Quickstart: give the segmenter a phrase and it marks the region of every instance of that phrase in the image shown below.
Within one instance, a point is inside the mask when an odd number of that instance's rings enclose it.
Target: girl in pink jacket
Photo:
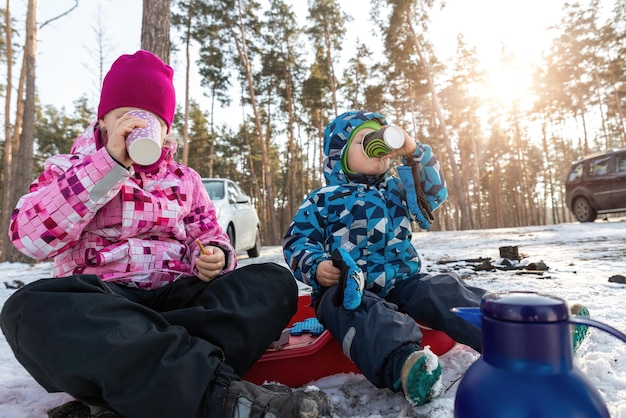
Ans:
[[[44,170],[12,213],[9,235],[13,243],[23,253],[37,260],[55,259],[54,278],[36,281],[15,292],[2,308],[0,325],[18,360],[44,388],[51,392],[67,392],[77,400],[48,411],[50,417],[219,417],[246,416],[259,408],[279,416],[325,416],[331,412],[324,394],[285,390],[274,392],[239,379],[253,365],[288,323],[297,308],[297,286],[290,270],[269,262],[237,269],[236,253],[217,222],[215,209],[196,171],[173,160],[176,144],[167,138],[176,109],[172,68],[148,51],[118,57],[103,81],[97,119],[77,139],[70,154],[48,158]],[[138,165],[127,153],[126,138],[135,129],[146,127],[146,120],[126,113],[132,110],[150,111],[161,124],[161,159],[148,166]]]

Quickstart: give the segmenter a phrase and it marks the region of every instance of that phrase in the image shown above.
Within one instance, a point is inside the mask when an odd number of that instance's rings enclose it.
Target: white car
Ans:
[[[232,245],[238,253],[246,250],[249,257],[259,257],[261,248],[260,223],[256,209],[251,203],[250,197],[244,193],[239,185],[232,180],[220,178],[203,178],[202,181],[216,209],[218,222],[221,227],[228,235]]]

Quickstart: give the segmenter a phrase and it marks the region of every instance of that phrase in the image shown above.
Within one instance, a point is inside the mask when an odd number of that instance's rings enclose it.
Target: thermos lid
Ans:
[[[495,319],[516,322],[547,323],[565,321],[569,320],[569,310],[565,300],[552,296],[533,292],[516,291],[514,292],[508,292],[488,293],[484,295],[481,304],[481,310],[485,316]]]

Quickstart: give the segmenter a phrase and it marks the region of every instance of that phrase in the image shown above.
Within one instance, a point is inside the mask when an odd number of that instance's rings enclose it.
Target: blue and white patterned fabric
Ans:
[[[330,260],[334,250],[341,247],[351,256],[364,275],[366,282],[366,289],[384,297],[398,280],[402,280],[420,271],[421,263],[417,252],[411,243],[411,222],[403,186],[399,179],[386,173],[380,176],[348,175],[343,171],[340,160],[352,131],[367,120],[375,119],[383,125],[387,124],[383,116],[374,112],[350,111],[339,116],[326,127],[324,139],[324,173],[327,185],[312,192],[301,205],[283,239],[284,257],[297,279],[312,286],[314,299],[320,288],[315,278],[317,266],[322,260]],[[448,195],[441,168],[428,146],[419,143],[416,154],[422,161],[421,177],[427,200],[432,210],[440,206]]]

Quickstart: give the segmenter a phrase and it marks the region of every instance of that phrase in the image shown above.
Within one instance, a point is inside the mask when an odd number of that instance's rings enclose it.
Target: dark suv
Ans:
[[[621,212],[626,211],[626,149],[620,150],[611,150],[606,152],[585,157],[572,163],[566,182],[566,199],[567,205],[579,222],[593,222],[599,213]]]

